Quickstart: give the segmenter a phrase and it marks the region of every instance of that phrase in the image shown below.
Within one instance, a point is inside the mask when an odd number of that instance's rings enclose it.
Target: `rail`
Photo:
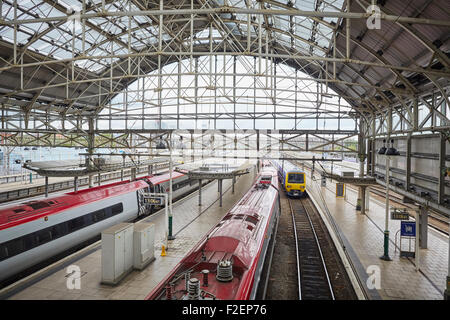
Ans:
[[[324,258],[315,228],[310,218],[307,207],[304,203],[308,199],[300,199],[300,206],[293,207],[292,200],[289,200],[290,205],[297,251],[297,261],[299,285],[299,299],[329,299],[334,300],[335,298]],[[295,218],[294,208],[299,213],[297,221]],[[297,233],[296,229],[298,229],[302,232]]]
[[[30,173],[25,173],[21,174],[17,174],[2,176],[0,178],[0,184],[14,183],[15,182],[28,181],[30,177]],[[32,173],[32,178],[35,179],[39,179],[40,175],[35,173]]]

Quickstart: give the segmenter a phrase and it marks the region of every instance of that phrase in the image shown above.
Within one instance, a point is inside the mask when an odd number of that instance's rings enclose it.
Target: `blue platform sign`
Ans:
[[[401,236],[410,237],[415,237],[416,235],[416,226],[415,222],[405,221],[401,221]]]

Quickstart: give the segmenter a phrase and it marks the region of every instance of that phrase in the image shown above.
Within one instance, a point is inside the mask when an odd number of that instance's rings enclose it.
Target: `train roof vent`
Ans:
[[[50,204],[48,202],[44,201],[39,201],[35,202],[31,202],[23,203],[28,206],[29,206],[35,210],[38,210],[43,208],[50,207]]]

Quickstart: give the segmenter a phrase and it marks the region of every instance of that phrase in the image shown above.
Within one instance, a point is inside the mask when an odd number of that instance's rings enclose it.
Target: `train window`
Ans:
[[[24,251],[24,246],[22,237],[7,242],[5,244],[7,252],[7,255],[10,257],[18,254]]]
[[[91,223],[95,223],[93,221],[93,217],[92,214],[88,214],[83,216],[84,218],[84,227],[93,224]]]
[[[32,233],[32,234],[27,235],[23,237],[24,245],[24,251],[27,251],[33,248],[37,245],[36,237],[36,233]]]
[[[302,173],[289,173],[288,176],[288,183],[304,183],[304,174]]]
[[[123,207],[122,203],[118,203],[120,204],[117,204],[111,207],[112,215],[116,215],[122,213],[123,211]]]
[[[6,246],[4,245],[0,245],[0,261],[1,261],[7,258],[8,255],[7,254]]]
[[[41,245],[48,242],[52,240],[52,236],[51,231],[46,228],[47,229],[42,230],[38,232],[37,233],[37,241],[38,245]]]
[[[84,217],[83,216],[76,218],[69,221],[68,222],[68,229],[69,233],[70,233],[82,228],[83,227],[85,223],[84,222]]]
[[[96,222],[98,222],[106,218],[106,213],[104,209],[96,211],[93,213],[92,214],[94,224]]]

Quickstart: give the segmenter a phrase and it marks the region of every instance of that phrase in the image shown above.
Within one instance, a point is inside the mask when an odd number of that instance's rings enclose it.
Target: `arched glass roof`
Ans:
[[[113,0],[4,0],[1,5],[0,44],[0,102],[9,110],[18,110],[32,115],[45,111],[54,115],[97,114],[137,79],[178,61],[190,60],[189,71],[194,73],[192,59],[213,56],[223,60],[225,56],[254,57],[257,61],[257,73],[264,69],[259,66],[263,60],[275,64],[289,66],[312,77],[339,95],[359,115],[379,113],[393,106],[403,107],[419,95],[436,92],[448,101],[449,71],[449,42],[448,1],[442,0],[426,1],[422,0],[403,4],[393,1],[379,3],[378,8],[382,14],[381,29],[368,29],[366,9],[372,4],[368,1],[320,0],[289,1],[181,0],[161,1]],[[270,79],[273,75],[267,66],[262,76]],[[263,100],[265,93],[258,92]]]

